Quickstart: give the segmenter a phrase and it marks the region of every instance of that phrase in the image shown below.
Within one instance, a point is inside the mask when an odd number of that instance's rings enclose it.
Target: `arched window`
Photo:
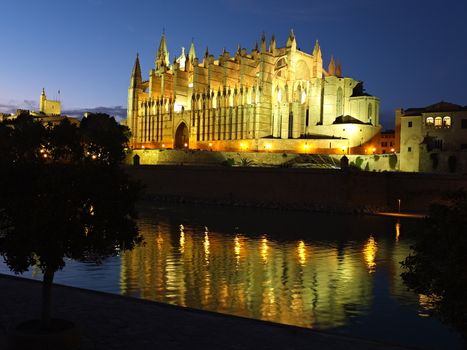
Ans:
[[[436,117],[435,120],[435,127],[442,127],[442,118],[440,117]]]
[[[451,127],[451,117],[447,116],[446,115],[443,119],[443,127],[447,127],[447,128]]]
[[[372,121],[373,107],[371,103],[369,103],[368,106],[368,122],[371,123]]]
[[[340,86],[337,91],[336,111],[337,116],[342,116],[343,114],[343,103],[342,98],[343,100],[343,94],[342,89]]]
[[[426,120],[426,125],[429,126],[433,126],[434,124],[434,118],[432,117],[427,117]]]
[[[282,100],[282,91],[279,89],[277,93],[277,101],[280,103]]]

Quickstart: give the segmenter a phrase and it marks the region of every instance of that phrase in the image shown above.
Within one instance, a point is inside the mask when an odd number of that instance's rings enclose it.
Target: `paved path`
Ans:
[[[54,308],[53,316],[74,321],[81,327],[83,336],[82,349],[168,349],[201,349],[205,350],[216,349],[315,349],[324,350],[328,349],[363,350],[369,349],[388,350],[404,349],[402,347],[325,333],[302,328],[281,325],[260,321],[183,308],[131,298],[63,286],[54,286],[53,295]],[[19,321],[32,318],[39,314],[40,290],[41,286],[39,282],[0,274],[0,350],[5,346],[5,330]]]

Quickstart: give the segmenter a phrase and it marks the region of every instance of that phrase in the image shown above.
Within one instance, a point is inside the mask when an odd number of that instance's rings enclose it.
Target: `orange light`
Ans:
[[[271,143],[267,143],[266,142],[265,147],[267,150],[271,150],[272,148],[272,144]]]
[[[165,148],[165,144],[162,144],[162,148]]]
[[[184,143],[184,144],[185,149],[188,145],[187,143]]]
[[[213,147],[211,146],[213,145],[211,141],[209,144],[209,147]]]
[[[393,148],[391,148],[391,152],[394,152],[396,150]]]

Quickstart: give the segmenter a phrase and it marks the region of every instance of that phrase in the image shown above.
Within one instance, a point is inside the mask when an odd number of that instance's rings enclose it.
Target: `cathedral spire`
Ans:
[[[342,77],[342,66],[340,62],[338,62],[336,66],[336,68],[335,73],[337,77]]]
[[[336,74],[336,68],[334,59],[333,55],[331,55],[331,59],[329,64],[328,67],[328,75],[331,76],[335,76]]]
[[[196,57],[196,53],[195,48],[194,41],[192,38],[192,40],[189,52],[188,57],[191,62],[193,62],[193,61]]]
[[[157,69],[164,66],[168,67],[170,63],[169,58],[169,53],[167,47],[165,35],[165,31],[163,31],[157,53],[156,60],[156,67]]]
[[[264,32],[263,30],[261,38],[261,42],[260,46],[261,50],[262,53],[266,52],[266,37]]]
[[[319,42],[320,41],[316,40],[312,55],[315,57],[321,57],[321,51],[320,47]]]
[[[293,49],[294,51],[296,48],[296,40],[295,35],[293,31],[293,29],[291,29],[287,40],[286,47],[289,47]]]
[[[140,65],[139,58],[139,54],[137,53],[135,61],[133,68],[131,77],[130,82],[130,87],[135,88],[139,86],[141,84],[142,80],[141,70]]]
[[[272,53],[274,53],[274,51],[276,48],[276,41],[274,33],[271,38],[269,50]]]

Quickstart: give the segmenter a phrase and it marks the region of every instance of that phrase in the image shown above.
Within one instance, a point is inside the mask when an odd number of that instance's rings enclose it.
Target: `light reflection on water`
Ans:
[[[312,328],[329,330],[402,344],[436,348],[460,348],[459,339],[436,320],[425,317],[426,298],[407,291],[400,278],[400,262],[408,255],[410,243],[404,236],[404,228],[409,227],[411,222],[400,222],[390,218],[345,216],[243,209],[175,207],[148,206],[141,210],[139,225],[145,240],[144,245],[107,261],[100,266],[69,261],[65,271],[57,274],[56,281],[60,283],[179,305]],[[40,272],[33,268],[27,276],[41,279]],[[6,267],[0,264],[0,272],[6,272]]]

